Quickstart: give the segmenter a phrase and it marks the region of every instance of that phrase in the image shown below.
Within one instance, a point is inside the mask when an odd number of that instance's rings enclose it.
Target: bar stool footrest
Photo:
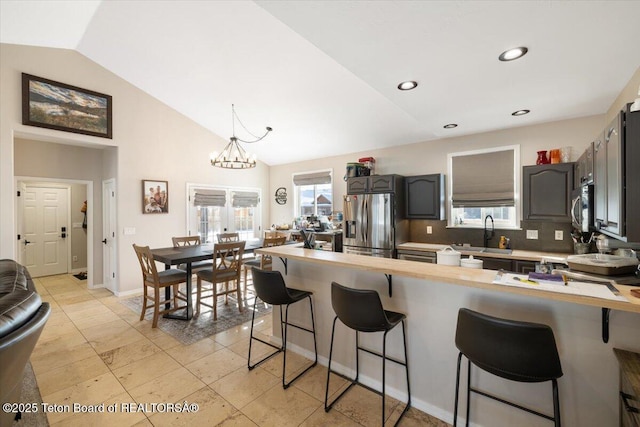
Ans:
[[[469,391],[483,396],[502,403],[519,409],[524,411],[541,417],[549,420],[554,421],[554,417],[548,415],[532,409],[523,406],[507,400],[470,386]]]

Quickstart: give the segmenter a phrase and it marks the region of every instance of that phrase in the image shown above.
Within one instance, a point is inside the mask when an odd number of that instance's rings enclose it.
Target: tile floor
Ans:
[[[186,346],[157,328],[153,329],[149,321],[139,321],[139,314],[132,312],[106,289],[86,290],[86,283],[69,274],[34,279],[41,297],[52,305],[52,314],[32,355],[31,360],[44,403],[61,405],[92,405],[105,404],[105,412],[90,413],[68,412],[48,412],[50,425],[79,426],[178,426],[375,426],[379,425],[380,397],[363,388],[355,387],[328,414],[323,406],[326,369],[319,364],[284,391],[281,385],[281,354],[250,372],[246,366],[249,330],[249,323]],[[185,402],[198,404],[198,412],[182,413],[162,411],[135,411],[135,404],[155,404],[180,403]],[[412,408],[402,420],[401,426],[447,426],[447,424]],[[388,399],[387,425],[392,425],[398,418],[402,405],[394,399]],[[266,340],[271,331],[271,316],[261,318],[257,328]],[[287,365],[294,369],[302,369],[308,361],[292,353]],[[332,394],[342,390],[346,382],[338,377],[332,379]],[[270,347],[256,342],[256,357],[269,351]],[[118,411],[112,413],[106,412],[106,408],[115,404]]]

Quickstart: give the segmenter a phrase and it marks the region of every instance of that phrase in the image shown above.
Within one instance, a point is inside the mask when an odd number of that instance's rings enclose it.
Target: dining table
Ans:
[[[193,316],[192,289],[192,276],[193,272],[192,267],[193,263],[212,259],[214,243],[206,243],[198,245],[191,245],[176,247],[169,247],[150,249],[155,261],[164,263],[165,269],[169,269],[174,265],[186,265],[186,292],[187,306],[184,314],[168,313],[163,316],[165,318],[184,320],[190,320]],[[244,253],[253,253],[255,249],[263,248],[264,239],[252,239],[245,242]],[[165,294],[167,301],[170,299],[171,287],[165,287]],[[166,303],[166,308],[169,308],[170,303]]]

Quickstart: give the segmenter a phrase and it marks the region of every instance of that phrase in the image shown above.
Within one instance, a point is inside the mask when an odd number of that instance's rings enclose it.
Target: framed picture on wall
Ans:
[[[168,181],[142,180],[142,210],[143,214],[168,213],[169,206],[168,193]]]
[[[35,76],[22,73],[22,123],[26,125],[46,128],[101,137],[112,139],[112,96],[104,94]]]

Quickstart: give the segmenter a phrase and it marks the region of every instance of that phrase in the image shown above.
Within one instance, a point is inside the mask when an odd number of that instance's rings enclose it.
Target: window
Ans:
[[[261,229],[260,216],[260,189],[239,189],[228,187],[208,187],[199,185],[189,184],[188,189],[189,196],[188,203],[188,210],[189,214],[187,227],[190,235],[199,235],[203,243],[216,243],[215,236],[222,232],[237,232],[242,240],[248,240],[259,238]]]
[[[494,219],[496,228],[517,228],[519,221],[519,207],[520,201],[518,196],[520,188],[519,146],[508,146],[488,149],[448,154],[449,181],[449,226],[458,227],[483,227],[485,217],[490,214]]]
[[[312,172],[300,174],[294,174],[293,179],[295,187],[295,206],[296,210],[295,215],[304,217],[311,216],[329,216],[332,212],[332,170],[326,170],[324,171]]]

